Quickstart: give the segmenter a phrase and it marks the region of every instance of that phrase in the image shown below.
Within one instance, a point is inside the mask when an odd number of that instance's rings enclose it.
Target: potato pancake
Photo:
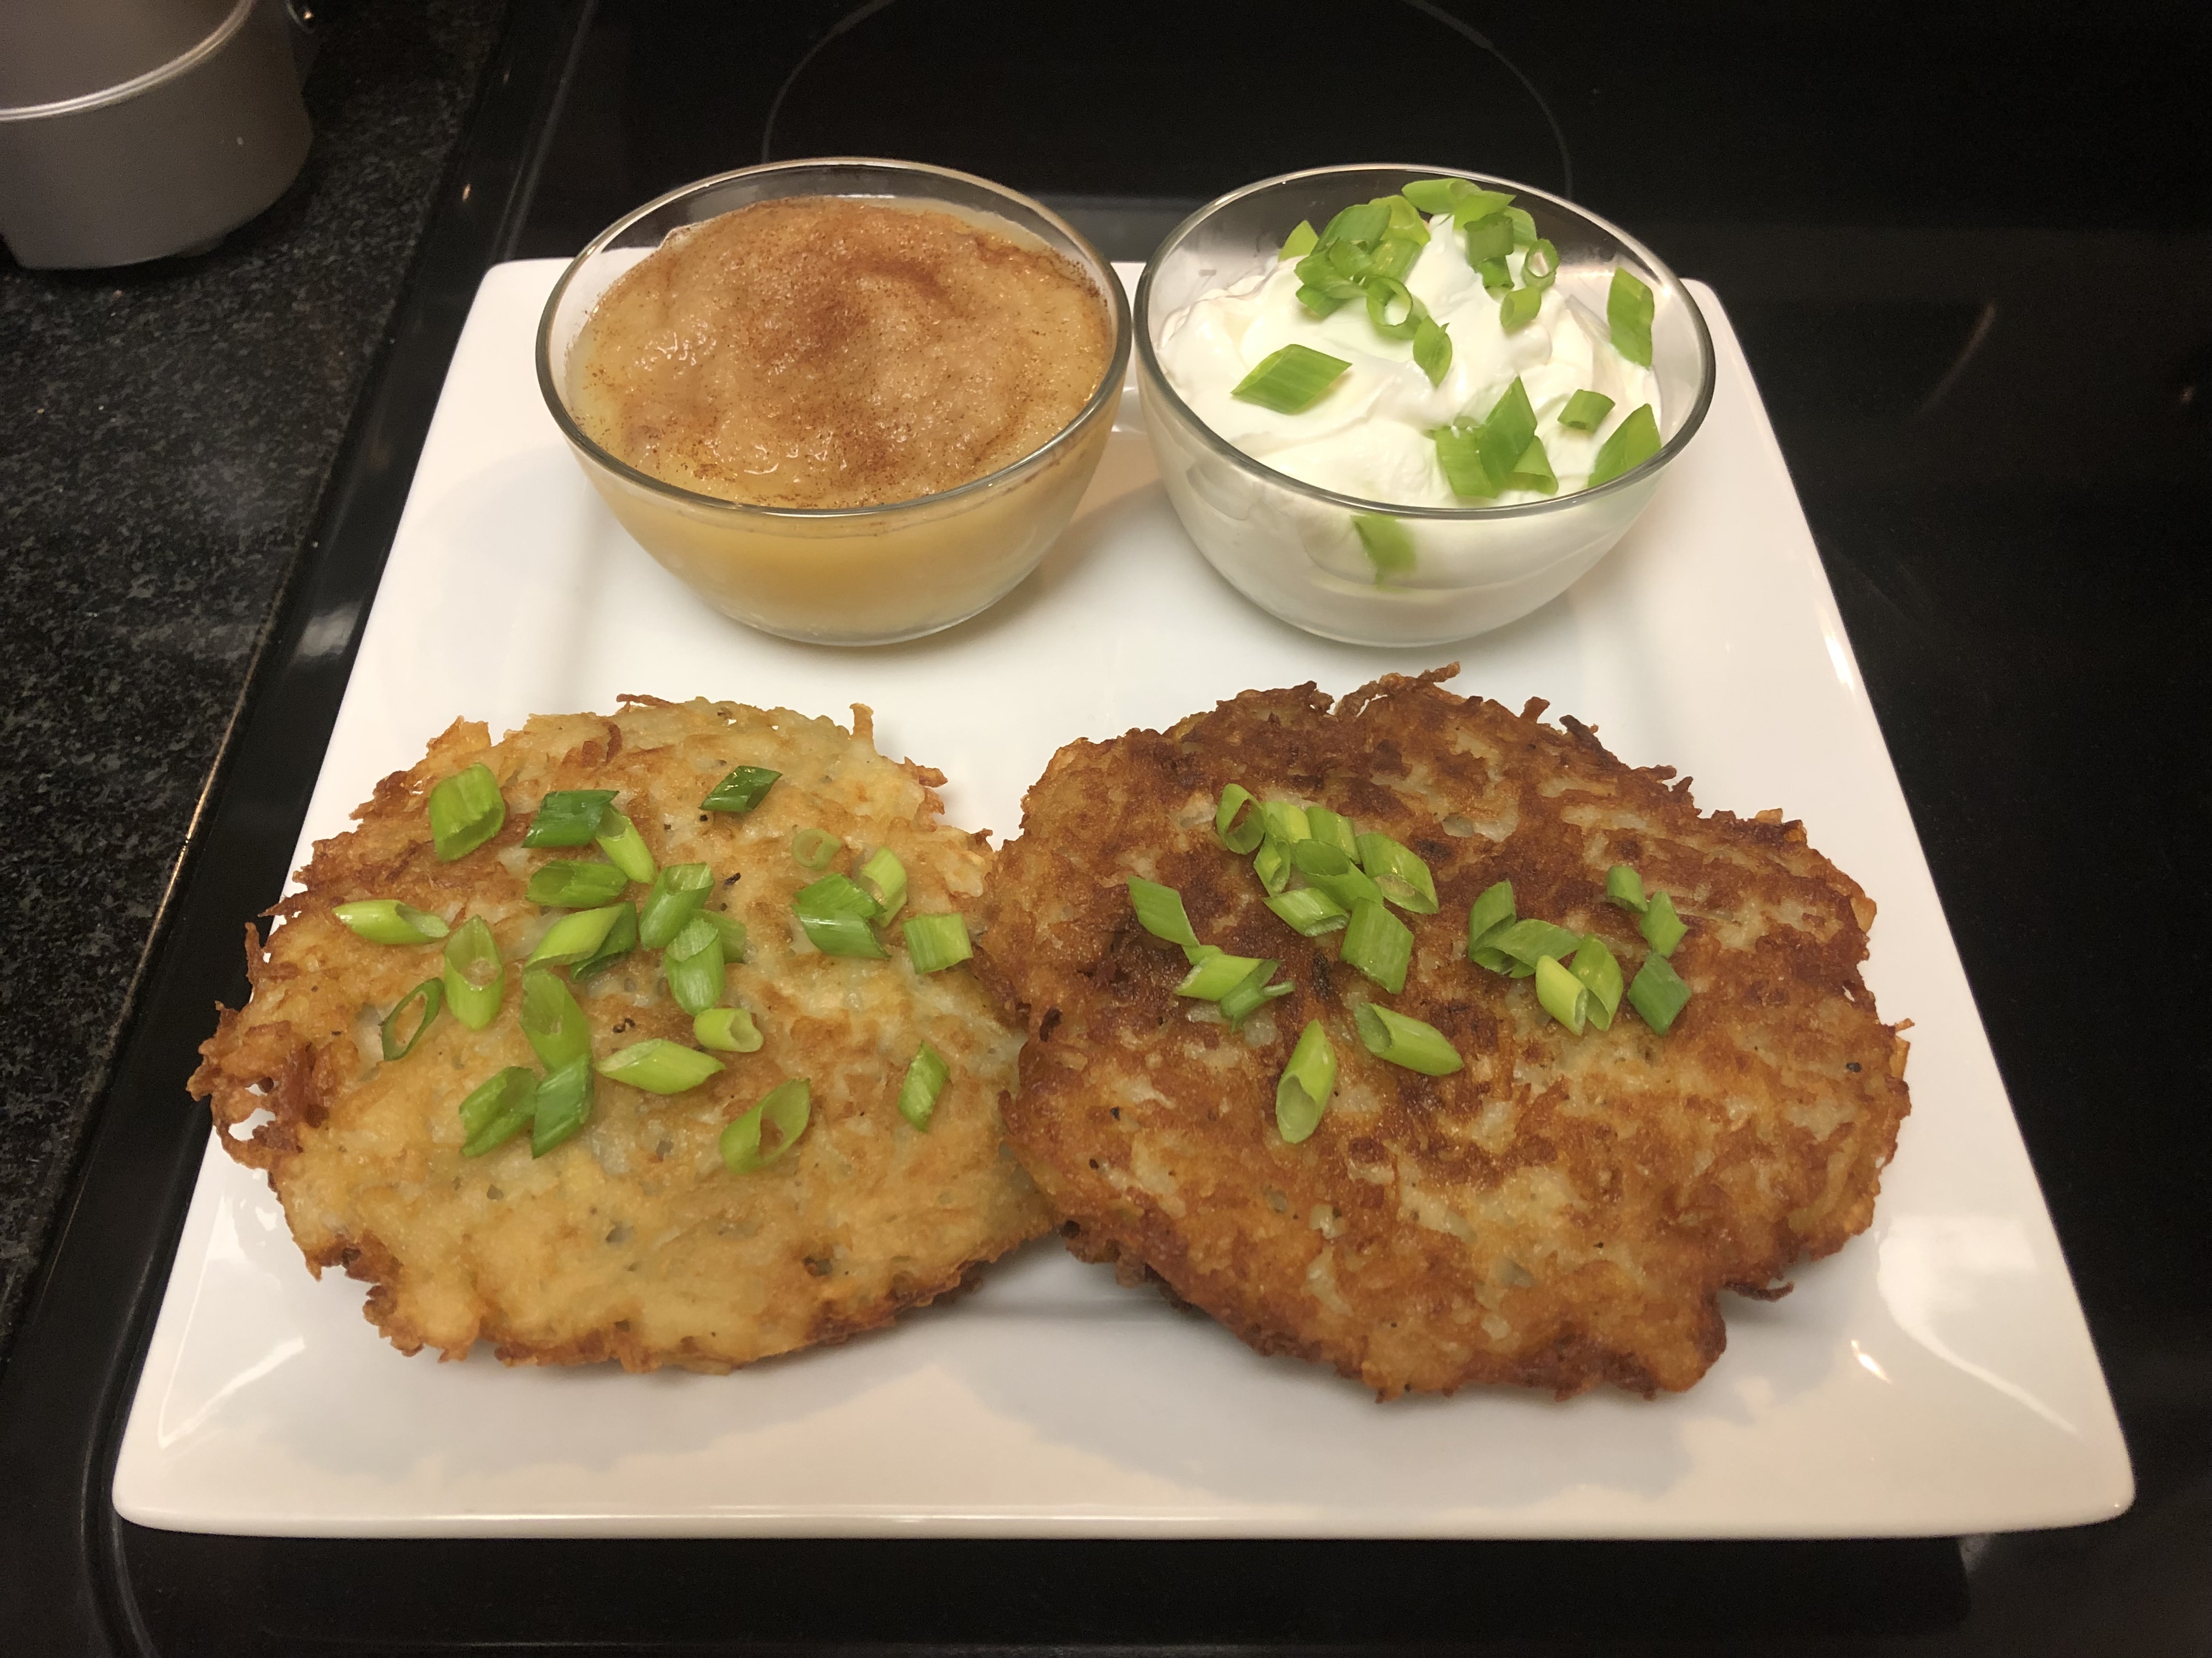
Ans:
[[[319,842],[264,950],[249,927],[250,1002],[221,1017],[193,1081],[232,1156],[266,1172],[312,1271],[335,1265],[371,1284],[365,1314],[399,1349],[461,1357],[481,1339],[507,1363],[619,1363],[715,1371],[868,1329],[960,1286],[968,1272],[1049,1226],[1049,1210],[1004,1145],[997,1102],[1014,1084],[1018,1040],[965,964],[918,974],[893,920],[879,929],[885,958],[823,953],[793,912],[798,890],[889,847],[905,873],[904,917],[974,911],[991,856],[986,838],[942,823],[938,773],[876,754],[868,710],[855,705],[854,730],[787,711],[626,696],[616,715],[539,716],[495,745],[482,725],[456,722],[412,769],[385,778],[349,833]],[[574,1137],[533,1156],[532,1129],[469,1157],[460,1102],[508,1066],[538,1075],[519,1011],[525,963],[561,916],[608,900],[580,887],[573,908],[533,901],[527,889],[555,863],[599,863],[590,819],[569,847],[526,847],[525,833],[550,793],[609,790],[659,867],[707,865],[704,912],[744,923],[744,945],[724,921],[713,928],[729,962],[722,1004],[750,1011],[761,1040],[753,1052],[715,1052],[719,1072],[666,1095],[597,1074],[588,1114]],[[410,992],[442,973],[443,944],[370,942],[339,919],[338,905],[395,899],[457,934],[470,917],[487,921],[505,973],[498,1015],[473,1030],[448,1006],[400,1058],[387,1058],[380,1023],[392,1017],[403,1042],[422,1011]],[[599,970],[570,963],[595,1065],[654,1037],[682,1046],[678,1064],[702,1070],[693,1017],[672,999],[664,951],[640,945]],[[498,784],[505,824],[479,847],[441,861],[425,812],[434,786],[481,763]],[[777,1085],[801,1077],[811,1085],[811,1117],[788,1140],[768,1126],[737,1173],[722,1153],[724,1131]],[[949,1073],[923,1130],[898,1108],[903,1078],[926,1042]],[[750,810],[702,810],[705,797],[740,765],[781,774]],[[649,890],[603,867],[585,876],[635,907]]]
[[[987,891],[978,971],[1028,1023],[1019,1091],[1004,1108],[1010,1141],[1062,1216],[1070,1249],[1136,1282],[1150,1274],[1260,1350],[1328,1363],[1384,1396],[1507,1382],[1572,1394],[1604,1381],[1647,1395],[1692,1385],[1723,1351],[1722,1290],[1768,1297],[1795,1261],[1832,1253],[1866,1225],[1908,1103],[1903,1041],[1880,1020],[1860,974],[1875,904],[1777,813],[1701,816],[1671,768],[1630,769],[1571,718],[1560,727],[1439,688],[1455,665],[1413,680],[1392,675],[1332,704],[1312,686],[1244,694],[1173,728],[1064,747],[1026,798],[1021,836],[1001,850]],[[1402,989],[1394,994],[1347,963],[1347,931],[1306,938],[1270,909],[1253,859],[1224,850],[1214,814],[1229,785],[1294,808],[1323,808],[1410,848],[1433,874],[1436,913],[1386,911],[1413,934]],[[1468,960],[1470,908],[1508,881],[1520,915],[1597,938],[1627,978],[1656,951],[1636,909],[1607,900],[1607,872],[1620,864],[1676,906],[1686,927],[1670,963],[1690,997],[1663,1035],[1621,999],[1608,1028],[1572,1031],[1540,1005],[1534,985]],[[1277,995],[1234,1026],[1214,1001],[1176,993],[1193,964],[1134,914],[1130,877],[1176,889],[1200,945],[1280,963]],[[1334,1092],[1310,1138],[1290,1144],[1277,1126],[1277,1084],[1305,1027],[1316,1020],[1337,1060]],[[1462,1068],[1437,1076],[1384,1061],[1361,1039],[1362,1005],[1421,1021],[1450,1045]]]

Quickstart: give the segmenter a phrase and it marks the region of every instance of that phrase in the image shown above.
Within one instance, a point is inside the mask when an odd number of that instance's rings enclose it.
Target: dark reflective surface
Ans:
[[[135,1531],[105,1515],[96,1450],[85,1512],[119,1631],[164,1652],[427,1651],[514,1641],[591,1651],[773,1643],[1445,1646],[1480,1651],[2200,1655],[2212,1650],[2212,1137],[2200,987],[2207,981],[2205,570],[2212,544],[2212,208],[2201,128],[2208,40],[2194,9],[2112,7],[2054,27],[1996,7],[1838,13],[1818,26],[1753,6],[1456,9],[1496,53],[1419,7],[1127,3],[1109,9],[944,0],[767,9],[607,0],[576,58],[515,252],[566,254],[628,207],[687,179],[750,162],[772,154],[871,150],[961,166],[1062,202],[1117,256],[1139,258],[1188,203],[1272,171],[1357,156],[1460,162],[1572,191],[1717,290],[1745,343],[1827,566],[2105,1362],[2138,1470],[2138,1504],[2118,1522],[2072,1532],[1927,1542],[1683,1546],[321,1543],[202,1539]],[[301,804],[243,762],[214,833],[254,823],[285,846]],[[405,471],[384,457],[364,496],[394,510]],[[429,281],[423,305],[466,304],[457,269]]]

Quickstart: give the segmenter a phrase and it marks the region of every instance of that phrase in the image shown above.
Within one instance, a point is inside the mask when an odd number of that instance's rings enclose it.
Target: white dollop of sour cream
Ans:
[[[1235,447],[1294,478],[1363,500],[1401,506],[1477,507],[1544,499],[1534,492],[1510,489],[1492,501],[1470,501],[1452,494],[1428,433],[1460,417],[1481,420],[1519,377],[1536,416],[1536,430],[1563,495],[1585,486],[1604,440],[1640,404],[1662,416],[1656,376],[1613,348],[1604,317],[1569,288],[1569,271],[1545,292],[1537,316],[1510,335],[1501,327],[1499,307],[1467,259],[1464,244],[1447,214],[1427,220],[1431,237],[1404,282],[1450,335],[1454,355],[1442,383],[1433,386],[1413,358],[1412,342],[1383,338],[1357,299],[1318,319],[1298,301],[1295,261],[1285,261],[1202,295],[1164,320],[1157,352],[1165,377],[1201,421]],[[1306,411],[1287,415],[1231,397],[1232,390],[1269,354],[1294,343],[1349,361],[1351,367]],[[1586,388],[1612,398],[1613,405],[1595,432],[1561,428],[1557,417],[1574,392]],[[1508,260],[1517,287],[1525,255],[1517,250]]]

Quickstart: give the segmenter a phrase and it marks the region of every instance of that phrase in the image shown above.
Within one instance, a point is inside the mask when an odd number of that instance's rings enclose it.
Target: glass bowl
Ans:
[[[1650,501],[1666,469],[1701,426],[1711,398],[1716,367],[1710,336],[1694,301],[1674,276],[1643,245],[1589,212],[1528,185],[1449,168],[1370,164],[1309,170],[1258,182],[1219,198],[1180,224],[1151,259],[1135,297],[1138,373],[1148,434],[1171,503],[1200,550],[1224,579],[1263,610],[1318,635],[1362,644],[1425,647],[1462,639],[1512,623],[1554,597],[1603,557]],[[1206,425],[1166,380],[1157,354],[1164,321],[1192,301],[1272,264],[1286,235],[1301,220],[1321,227],[1345,206],[1395,192],[1410,181],[1444,176],[1510,192],[1559,251],[1559,288],[1603,316],[1613,267],[1624,265],[1654,290],[1653,368],[1660,386],[1662,449],[1648,461],[1600,487],[1522,503],[1456,507],[1418,507],[1363,500],[1297,480],[1238,450]],[[1413,568],[1379,580],[1354,521],[1374,514],[1397,520],[1413,547]]]
[[[545,403],[586,474],[620,523],[647,551],[720,611],[755,629],[809,642],[851,645],[890,642],[947,629],[985,609],[1018,584],[1067,525],[1104,450],[1118,408],[1133,334],[1124,292],[1110,265],[1070,226],[1040,203],[983,179],[916,162],[830,157],[754,167],[691,183],[636,210],[597,236],[563,271],[544,310],[536,347],[537,373]],[[675,486],[631,466],[599,446],[580,429],[568,404],[567,356],[585,319],[609,285],[676,230],[763,200],[796,196],[837,196],[930,203],[1064,256],[1091,278],[1110,316],[1114,338],[1108,366],[1085,405],[1057,434],[1021,460],[949,490],[884,506],[797,510],[737,503]]]

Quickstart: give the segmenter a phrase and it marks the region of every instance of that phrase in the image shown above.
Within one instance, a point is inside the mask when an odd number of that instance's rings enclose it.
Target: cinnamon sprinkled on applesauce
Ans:
[[[580,332],[569,358],[570,405],[582,430],[604,449],[665,483],[724,499],[767,507],[822,508],[878,506],[951,489],[1022,459],[1066,426],[1092,397],[1111,354],[1110,318],[1090,279],[1069,260],[945,211],[822,196],[757,203],[677,233],[610,287]]]

